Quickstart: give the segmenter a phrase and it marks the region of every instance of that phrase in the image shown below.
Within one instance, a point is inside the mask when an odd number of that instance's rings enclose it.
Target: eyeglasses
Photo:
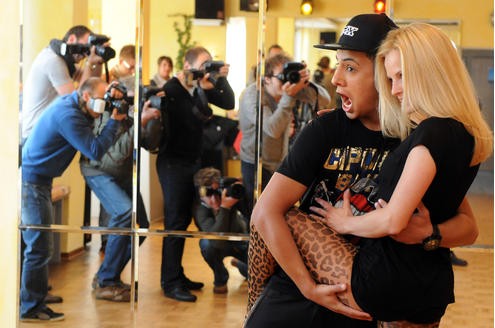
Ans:
[[[131,70],[135,69],[135,67],[133,64],[132,66],[125,60],[124,59],[123,64],[126,69]]]
[[[221,195],[221,190],[218,188],[213,188],[209,186],[201,186],[199,192],[200,192],[200,196],[204,196],[209,197],[216,195]]]
[[[285,77],[283,73],[278,73],[280,74],[275,74],[270,77],[275,77],[277,79],[282,82],[285,82]]]

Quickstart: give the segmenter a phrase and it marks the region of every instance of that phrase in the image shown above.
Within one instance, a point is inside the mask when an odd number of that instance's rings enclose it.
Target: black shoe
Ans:
[[[195,295],[191,294],[191,292],[186,288],[182,286],[178,287],[174,287],[171,291],[164,291],[165,296],[174,299],[178,301],[189,302],[195,302],[197,298]]]
[[[48,292],[44,299],[44,303],[49,304],[57,303],[61,303],[63,302],[63,298],[61,296],[53,295],[49,293]]]
[[[99,251],[99,252],[104,254],[105,252],[107,242],[106,240],[102,240],[101,245]]]
[[[468,264],[468,262],[467,261],[456,256],[454,252],[452,251],[450,251],[451,264],[453,265],[460,266],[467,266]]]
[[[204,286],[205,285],[201,282],[196,282],[192,281],[186,277],[183,280],[184,286],[189,290],[198,290],[203,288]]]
[[[20,321],[27,322],[32,322],[53,321],[59,321],[64,320],[64,314],[62,313],[57,313],[53,311],[49,308],[45,306],[45,307],[36,311],[30,312],[23,316],[21,316]]]

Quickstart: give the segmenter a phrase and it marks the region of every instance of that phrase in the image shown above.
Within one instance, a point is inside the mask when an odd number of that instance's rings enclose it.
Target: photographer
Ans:
[[[122,47],[119,53],[119,62],[108,72],[102,76],[102,79],[108,82],[118,81],[119,85],[127,90],[126,99],[129,94],[134,95],[135,52],[135,45],[127,45]],[[100,227],[104,227],[109,226],[111,215],[107,213],[101,202],[100,203],[100,209],[98,223]],[[120,148],[120,152],[124,157],[119,156],[120,161],[124,161],[126,157],[130,157],[132,153],[133,143],[127,143],[127,139],[120,142],[120,144],[125,143],[123,148]],[[100,252],[105,253],[108,238],[108,234],[101,234],[101,243]],[[105,114],[100,117],[99,128],[95,127],[95,133],[99,132],[106,122],[108,118]],[[125,168],[114,169],[111,171],[125,172],[130,175],[132,164],[132,160],[131,163],[126,165],[127,172]],[[114,146],[113,149],[119,149]],[[119,160],[114,162],[118,164]],[[83,175],[86,172],[82,171]]]
[[[266,60],[265,65],[265,75],[263,80],[262,113],[263,124],[262,129],[262,160],[263,164],[262,183],[263,189],[287,153],[289,145],[289,139],[291,132],[291,124],[293,120],[293,110],[297,100],[310,104],[315,110],[317,105],[321,108],[329,103],[328,93],[317,91],[316,87],[309,83],[309,71],[300,63],[291,62],[290,58],[283,54],[278,54]],[[255,141],[257,125],[256,116],[258,105],[258,91],[255,84],[251,84],[243,92],[240,97],[239,112],[239,124],[242,134],[240,158],[243,181],[246,187],[248,214],[250,214],[253,206],[253,201],[255,166]]]
[[[69,29],[62,40],[52,39],[48,47],[44,48],[37,56],[33,62],[29,73],[23,87],[22,118],[22,145],[28,136],[39,116],[52,101],[58,96],[64,95],[73,92],[76,88],[76,83],[81,84],[88,78],[92,76],[97,77],[101,75],[102,69],[103,58],[97,55],[95,46],[88,47],[91,30],[84,26],[78,25]],[[77,68],[77,64],[83,60],[87,56],[86,65]]]
[[[117,65],[113,66],[109,73],[109,82],[117,80],[122,84],[123,84],[130,90],[134,86],[135,64],[135,45],[130,44],[122,47],[119,53],[119,59]]]
[[[53,224],[53,218],[51,198],[52,179],[62,175],[78,151],[92,160],[100,160],[114,142],[122,120],[126,117],[127,113],[120,113],[113,107],[111,117],[100,135],[94,136],[92,129],[93,119],[98,118],[104,110],[105,104],[103,98],[106,92],[106,83],[99,78],[88,78],[78,90],[57,99],[44,111],[22,149],[22,197],[21,222],[26,225],[37,224]],[[27,229],[22,231],[22,236],[26,245],[24,256],[21,280],[20,305],[21,321],[55,321],[64,319],[63,313],[56,313],[46,306],[44,299],[47,294],[48,284],[48,262],[50,258],[53,245],[53,233],[37,230]],[[111,97],[123,97],[117,90],[111,90]]]
[[[212,58],[209,52],[203,47],[194,47],[187,51],[184,58],[184,71],[180,72],[163,86],[166,96],[161,111],[165,111],[171,124],[163,130],[167,137],[162,139],[156,163],[159,178],[164,198],[164,224],[166,230],[186,230],[192,219],[192,211],[195,195],[193,176],[200,167],[200,158],[202,146],[203,128],[204,123],[212,116],[212,112],[208,105],[209,102],[223,109],[233,109],[235,105],[235,99],[234,94],[226,78],[229,69],[228,65],[222,64],[217,71],[205,71],[210,66]],[[161,283],[165,296],[179,301],[194,302],[197,298],[189,291],[201,289],[205,284],[192,281],[185,276],[182,264],[182,259],[184,247],[184,238],[179,238],[168,237],[163,239],[161,274]]]
[[[198,191],[200,198],[200,203],[197,207],[195,213],[195,222],[200,231],[219,232],[248,233],[247,222],[240,212],[235,207],[240,198],[244,196],[245,190],[237,179],[230,180],[226,186],[225,179],[222,179],[220,171],[214,168],[210,167],[199,170],[194,177],[194,184]],[[238,268],[240,273],[247,278],[247,257],[248,243],[244,241],[230,241],[202,239],[200,245],[202,256],[214,272],[214,285],[213,292],[217,294],[224,294],[228,292],[227,283],[229,274],[223,263],[223,259],[228,256],[233,256],[231,263]]]
[[[109,219],[104,226],[119,228],[131,228],[132,212],[132,176],[134,136],[133,119],[128,117],[119,128],[115,142],[100,160],[94,160],[82,154],[79,166],[87,184],[98,198]],[[121,273],[128,262],[131,254],[131,241],[129,236],[109,234],[107,238],[105,249],[105,257],[92,283],[96,299],[100,299],[118,302],[130,302],[130,287],[121,281]],[[137,193],[137,220],[140,228],[148,228],[149,224],[141,193]],[[145,127],[149,120],[159,118],[160,113],[158,109],[150,107],[149,101],[144,104],[141,116],[141,127]],[[99,137],[107,125],[111,120],[109,110],[105,111],[99,118],[95,119],[93,133]],[[129,112],[129,106],[127,102],[112,98],[107,91],[106,98],[106,109],[111,104],[115,105],[121,112]],[[121,86],[117,85],[111,87],[124,90]],[[140,242],[145,240],[141,237]],[[125,98],[126,93],[122,92]]]

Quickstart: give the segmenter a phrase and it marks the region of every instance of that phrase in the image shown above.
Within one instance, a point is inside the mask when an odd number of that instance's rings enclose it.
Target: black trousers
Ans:
[[[377,328],[376,321],[371,322],[367,321],[355,320],[333,312],[305,298],[300,292],[297,287],[282,270],[278,270],[268,283],[253,311],[246,323],[245,328],[287,328],[291,327],[298,328],[306,327],[317,328]]]

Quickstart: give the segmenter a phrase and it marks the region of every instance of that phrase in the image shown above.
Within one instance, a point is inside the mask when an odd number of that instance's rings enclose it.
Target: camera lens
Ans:
[[[292,71],[287,73],[287,79],[289,82],[294,84],[299,82],[301,78],[300,73],[297,71]]]
[[[227,189],[226,194],[227,196],[238,199],[242,199],[244,197],[245,193],[245,188],[242,184],[237,183],[230,185]]]
[[[110,47],[106,47],[101,45],[97,45],[95,51],[95,52],[98,56],[102,57],[105,62],[115,57],[116,54],[114,49]]]

